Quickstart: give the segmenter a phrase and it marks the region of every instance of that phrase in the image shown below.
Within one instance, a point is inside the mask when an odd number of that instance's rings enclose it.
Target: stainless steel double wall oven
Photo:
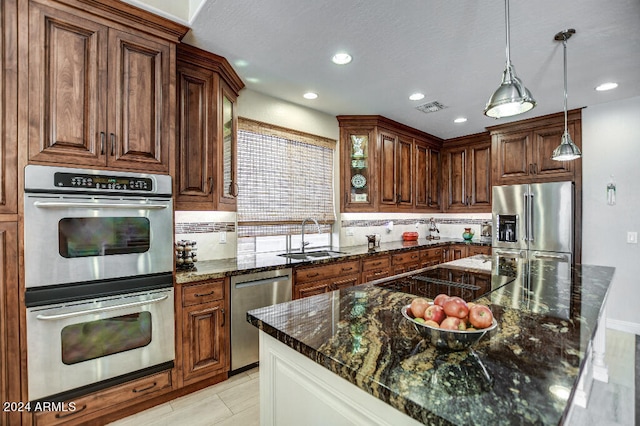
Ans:
[[[173,236],[173,207],[171,195],[171,177],[164,175],[125,173],[28,165],[25,170],[24,223],[24,254],[27,316],[28,380],[30,400],[62,400],[158,371],[173,367],[174,351]]]

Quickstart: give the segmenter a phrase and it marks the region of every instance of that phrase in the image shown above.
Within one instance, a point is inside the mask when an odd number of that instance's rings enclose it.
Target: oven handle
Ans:
[[[74,311],[58,314],[51,315],[39,314],[36,318],[40,320],[56,320],[63,319],[90,314],[115,310],[155,303],[165,300],[169,297],[166,293],[165,295],[152,299],[134,302],[118,305],[86,310]]]
[[[98,203],[64,202],[49,202],[35,201],[34,206],[41,208],[79,208],[102,209],[133,209],[146,210],[163,209],[168,208],[168,204],[132,204]]]

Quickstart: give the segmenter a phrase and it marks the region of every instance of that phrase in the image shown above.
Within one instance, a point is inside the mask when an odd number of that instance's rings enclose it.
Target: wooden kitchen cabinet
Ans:
[[[440,160],[439,151],[442,141],[433,136],[380,116],[366,115],[368,116],[339,116],[342,166],[341,171],[341,192],[343,196],[341,212],[403,212],[440,210]]]
[[[420,268],[420,250],[417,249],[406,252],[391,255],[392,270],[394,275],[415,270]]]
[[[443,262],[444,258],[443,257],[443,247],[435,247],[437,248],[422,249],[420,252],[420,268],[423,268],[437,265]]]
[[[491,141],[488,133],[481,134],[452,139],[445,143],[442,153],[443,159],[444,211],[451,212],[491,212]]]
[[[470,245],[468,249],[468,257],[473,256],[479,254],[487,255],[491,255],[492,248],[489,246]]]
[[[3,0],[0,10],[0,133],[0,191],[0,214],[17,214],[18,204],[18,105],[18,68],[17,31],[17,5],[15,0]]]
[[[46,0],[39,1],[31,0],[29,4],[29,52],[28,56],[29,88],[29,114],[28,159],[30,163],[57,163],[63,165],[169,173],[171,148],[174,143],[175,113],[175,44],[186,33],[187,28],[125,5],[102,5],[83,0],[68,1],[63,4]]]
[[[469,246],[465,244],[453,244],[443,248],[443,258],[444,262],[456,260],[470,256],[469,255]]]
[[[442,207],[441,200],[441,162],[440,151],[427,144],[420,140],[416,139],[414,147],[415,156],[414,167],[415,201],[415,206],[416,210],[425,211],[440,211]]]
[[[361,268],[361,283],[367,283],[367,282],[387,277],[391,275],[391,262],[389,254],[381,254],[379,255],[369,256],[362,259]]]
[[[65,402],[66,410],[44,411],[36,412],[33,417],[33,425],[52,426],[61,425],[70,426],[90,424],[101,424],[97,419],[117,408],[121,409],[170,392],[173,386],[171,370],[162,372],[131,381],[121,385],[116,386]],[[75,403],[75,410],[70,409],[70,403]]]
[[[236,164],[237,144],[237,117],[236,104],[238,93],[244,85],[229,63],[222,57],[185,44],[180,44],[177,48],[177,76],[178,110],[175,190],[177,210],[236,210],[237,170]]]
[[[557,161],[551,159],[553,151],[561,142],[561,138],[564,132],[564,115],[561,113],[488,128],[491,132],[493,157],[492,162],[492,171],[493,185],[505,185],[527,183],[559,181],[571,181],[575,179],[576,170],[580,170],[580,160],[572,161]],[[581,114],[580,110],[569,111],[568,120],[568,129],[574,143],[581,148]]]
[[[354,261],[344,261],[315,266],[304,266],[295,268],[294,275],[293,299],[297,299],[336,290],[342,288],[360,284],[360,260]]]
[[[180,348],[180,354],[177,358],[179,382],[181,387],[221,374],[227,374],[230,368],[229,359],[229,313],[227,295],[228,279],[217,279],[190,284],[183,284],[180,289],[180,296],[181,312],[177,328],[177,341]]]
[[[414,194],[412,172],[413,174],[413,141],[404,136],[397,135],[388,131],[379,131],[380,155],[380,167],[379,171],[380,181],[380,191],[379,198],[380,206],[406,207],[412,208],[414,203],[413,198]]]

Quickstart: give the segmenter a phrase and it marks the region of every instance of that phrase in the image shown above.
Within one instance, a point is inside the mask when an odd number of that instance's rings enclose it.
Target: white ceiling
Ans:
[[[562,43],[554,40],[554,35],[567,28],[576,28],[576,33],[568,42],[568,107],[572,109],[640,95],[640,0],[568,0],[510,1],[511,59],[518,75],[532,93],[538,104],[532,111],[510,119],[493,120],[483,115],[485,104],[500,82],[505,63],[505,13],[503,0],[207,0],[190,23],[192,30],[185,38],[185,42],[226,57],[250,89],[334,115],[349,114],[379,114],[445,139],[481,132],[488,126],[563,111],[563,70]],[[336,66],[330,60],[333,54],[343,49],[355,58],[350,65]],[[440,101],[446,109],[427,115],[414,108],[428,101]],[[617,81],[620,87],[610,92],[596,92],[593,87],[605,81]],[[422,91],[426,96],[422,101],[409,101],[408,95]],[[311,101],[301,98],[305,91],[318,92],[319,98]],[[469,120],[463,124],[454,124],[453,120],[462,115]]]

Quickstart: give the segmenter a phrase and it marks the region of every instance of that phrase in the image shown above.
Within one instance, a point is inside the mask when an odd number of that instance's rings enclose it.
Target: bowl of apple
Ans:
[[[480,340],[483,336],[497,327],[497,323],[489,307],[485,305],[468,302],[459,297],[440,294],[432,302],[420,297],[414,298],[410,304],[403,307],[402,312],[403,316],[412,323],[417,332],[427,341],[439,348],[454,350],[465,350]]]

